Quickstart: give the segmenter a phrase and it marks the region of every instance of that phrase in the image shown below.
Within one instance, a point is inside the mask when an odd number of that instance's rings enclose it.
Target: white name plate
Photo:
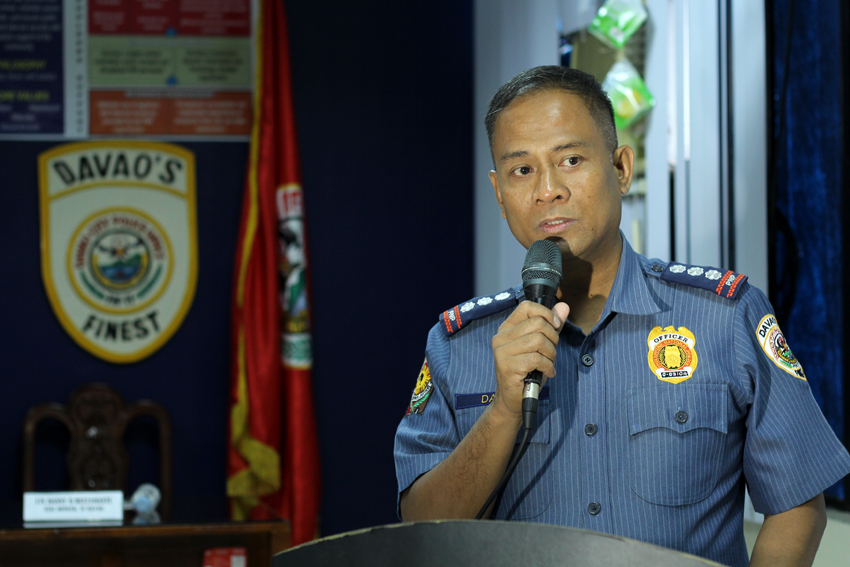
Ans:
[[[38,492],[24,492],[23,522],[80,522],[114,520],[123,520],[123,492],[119,490],[107,491]]]

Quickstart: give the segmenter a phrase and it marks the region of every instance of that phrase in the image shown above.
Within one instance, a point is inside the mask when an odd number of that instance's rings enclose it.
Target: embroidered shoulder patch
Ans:
[[[788,346],[784,336],[779,327],[774,314],[767,314],[760,322],[757,329],[757,336],[759,343],[766,354],[774,364],[784,371],[797,377],[803,380],[807,380],[801,365]]]
[[[700,288],[713,292],[722,297],[733,300],[737,299],[741,286],[746,280],[748,276],[728,270],[725,271],[710,267],[703,267],[671,262],[660,276],[662,280]]]
[[[425,408],[433,390],[433,385],[427,359],[426,358],[420,371],[415,388],[405,415],[405,417],[414,414],[422,414]]]
[[[480,319],[514,306],[518,303],[516,290],[512,288],[491,296],[477,297],[443,312],[440,317],[443,329],[447,336],[451,336],[473,320]]]
[[[692,377],[698,363],[698,359],[695,347],[695,335],[685,327],[679,327],[677,331],[673,326],[669,326],[662,330],[661,326],[656,326],[651,331],[648,337],[647,342],[649,348],[648,359],[650,369],[658,379],[673,384],[677,384]]]

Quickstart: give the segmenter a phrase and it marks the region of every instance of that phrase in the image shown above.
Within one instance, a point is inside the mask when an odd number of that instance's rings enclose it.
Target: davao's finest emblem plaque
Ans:
[[[197,281],[197,241],[194,154],[171,143],[126,142],[87,142],[62,145],[39,155],[42,272],[49,300],[62,326],[79,345],[102,359],[118,363],[135,362],[153,353],[175,333],[191,305]]]

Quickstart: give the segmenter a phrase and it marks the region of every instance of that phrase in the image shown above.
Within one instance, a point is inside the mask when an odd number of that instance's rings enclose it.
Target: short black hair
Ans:
[[[498,116],[504,110],[517,98],[544,90],[563,90],[581,97],[600,130],[609,151],[612,155],[618,144],[612,104],[607,94],[595,77],[580,70],[561,66],[538,66],[522,72],[500,88],[492,98],[485,119],[485,123],[491,155],[493,150],[495,127]]]

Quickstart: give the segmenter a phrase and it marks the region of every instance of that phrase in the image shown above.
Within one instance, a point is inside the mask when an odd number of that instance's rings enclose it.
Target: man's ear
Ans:
[[[495,195],[501,211],[501,215],[503,219],[506,219],[505,209],[503,204],[503,200],[501,194],[498,182],[497,174],[493,169],[489,173],[490,180],[495,192]]]
[[[613,152],[612,158],[613,166],[616,170],[618,178],[618,182],[621,194],[626,195],[630,188],[634,173],[634,153],[631,147],[627,145],[622,145]]]

